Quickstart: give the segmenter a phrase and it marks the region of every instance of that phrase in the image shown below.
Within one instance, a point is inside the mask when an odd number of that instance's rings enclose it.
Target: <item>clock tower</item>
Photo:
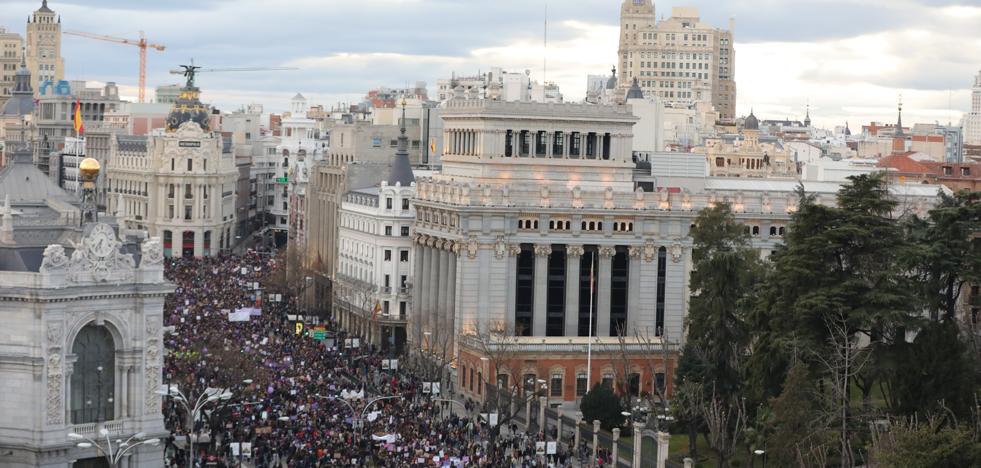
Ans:
[[[43,0],[41,7],[30,16],[27,24],[26,63],[31,75],[31,82],[32,88],[37,94],[41,84],[48,81],[56,82],[64,79],[64,61],[61,55],[61,37],[62,33],[60,17],[53,10],[49,8],[47,0]]]

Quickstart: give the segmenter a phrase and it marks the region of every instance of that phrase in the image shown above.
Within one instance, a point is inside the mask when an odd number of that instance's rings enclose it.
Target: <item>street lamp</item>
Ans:
[[[766,466],[766,451],[762,449],[755,449],[753,453],[757,456],[758,456],[762,457],[763,463],[763,468],[767,467]]]
[[[75,445],[79,448],[86,449],[95,447],[100,451],[106,459],[110,467],[117,467],[122,459],[132,450],[137,447],[147,445],[156,446],[160,443],[160,438],[142,439],[147,435],[143,432],[136,433],[125,441],[117,440],[115,450],[113,448],[113,443],[109,437],[109,431],[103,427],[99,432],[105,439],[105,445],[102,445],[98,442],[81,434],[75,433],[71,433],[67,434],[68,438],[74,440],[81,440]]]
[[[192,399],[184,395],[177,386],[168,384],[169,385],[163,385],[154,393],[171,398],[183,406],[188,418],[187,425],[188,423],[187,445],[188,449],[188,468],[193,468],[193,440],[190,432],[194,430],[194,426],[204,408],[209,404],[230,400],[233,395],[229,389],[207,387],[192,405]],[[252,383],[251,378],[241,381],[247,385]]]

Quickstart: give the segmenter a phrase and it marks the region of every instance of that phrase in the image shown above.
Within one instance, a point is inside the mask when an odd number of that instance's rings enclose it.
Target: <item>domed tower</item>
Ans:
[[[204,104],[200,100],[200,90],[195,85],[194,81],[196,70],[201,67],[181,65],[184,69],[187,80],[186,86],[181,89],[179,97],[174,103],[166,122],[166,131],[173,132],[186,122],[191,121],[196,122],[205,132],[210,131],[210,107]]]

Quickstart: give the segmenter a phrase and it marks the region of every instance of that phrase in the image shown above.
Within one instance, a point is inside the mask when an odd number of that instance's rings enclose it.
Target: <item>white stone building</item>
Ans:
[[[316,163],[323,160],[329,146],[325,135],[321,135],[317,121],[305,117],[307,110],[307,101],[301,94],[297,94],[291,102],[291,116],[282,120],[280,141],[276,148],[276,153],[280,159],[276,167],[275,178],[277,185],[274,202],[270,212],[275,221],[272,229],[277,232],[277,238],[285,242],[287,238],[298,245],[304,245],[306,241],[306,197],[311,167]]]
[[[165,256],[211,256],[232,247],[236,234],[235,192],[238,176],[233,153],[226,151],[222,135],[210,130],[210,109],[199,102],[199,89],[192,87],[185,87],[170,116],[165,130],[157,130],[142,142],[135,137],[119,137],[118,152],[108,161],[107,210],[117,215],[127,227],[147,230],[150,236],[162,238]]]
[[[673,7],[669,18],[656,21],[655,8],[652,0],[624,0],[621,7],[618,58],[621,74],[619,86],[622,96],[631,85],[632,79],[637,78],[644,93],[661,97],[667,106],[687,107],[699,101],[711,103],[724,119],[733,119],[736,111],[735,53],[731,23],[729,30],[714,27],[701,21],[697,8],[685,7]]]
[[[482,383],[547,379],[552,401],[573,405],[593,383],[612,378],[617,371],[611,361],[620,348],[617,334],[623,332],[633,360],[629,377],[636,391],[651,391],[653,385],[665,385],[670,394],[676,349],[658,367],[667,371],[651,372],[637,335],[676,345],[685,332],[691,264],[690,225],[700,209],[717,202],[729,201],[764,256],[780,243],[797,202],[795,191],[798,181],[790,179],[775,181],[710,177],[703,154],[657,153],[645,164],[635,164],[630,157],[636,118],[628,107],[573,104],[552,105],[454,99],[447,102],[443,113],[446,145],[442,172],[417,180],[414,269],[414,303],[408,333],[411,348],[438,354],[446,346],[458,386],[466,397],[482,398]],[[500,327],[515,336],[512,350],[521,370],[491,369],[473,335]],[[935,201],[937,186],[917,186],[903,189],[905,207],[922,213]],[[804,183],[821,203],[833,203],[840,183]],[[593,374],[586,375],[585,349],[591,329],[593,338]],[[590,288],[590,271],[594,273],[595,287]]]
[[[143,432],[146,439],[169,437],[161,412],[161,397],[155,393],[161,384],[163,359],[162,326],[164,299],[174,288],[163,277],[163,254],[160,239],[138,241],[121,237],[111,218],[82,224],[78,198],[58,188],[35,168],[27,151],[0,172],[0,267],[0,311],[5,319],[0,344],[0,465],[10,468],[104,466],[104,455],[94,447],[79,447],[70,432],[105,444],[106,437],[115,442]],[[121,467],[163,467],[164,444],[138,446],[121,458]]]

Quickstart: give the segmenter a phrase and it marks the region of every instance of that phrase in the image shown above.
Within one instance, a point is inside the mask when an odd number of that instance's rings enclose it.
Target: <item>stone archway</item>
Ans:
[[[72,424],[80,424],[113,420],[115,416],[116,362],[115,341],[110,330],[104,326],[91,323],[82,327],[72,344],[72,353],[76,356],[71,377],[69,412]]]

